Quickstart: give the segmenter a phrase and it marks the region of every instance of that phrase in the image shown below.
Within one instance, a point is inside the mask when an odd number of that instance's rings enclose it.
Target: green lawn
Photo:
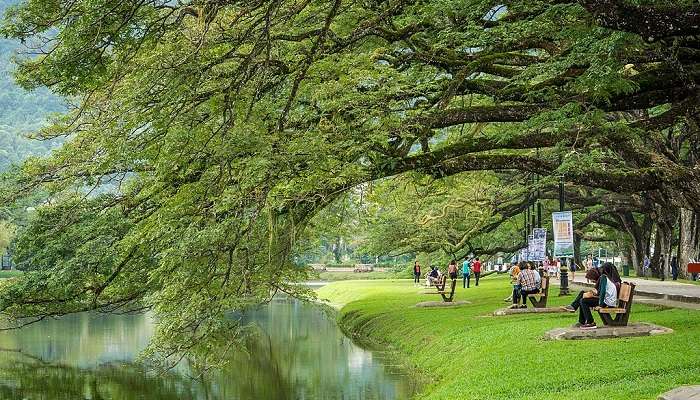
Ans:
[[[0,270],[0,279],[10,278],[18,276],[22,274],[23,273],[22,271],[14,270]]]
[[[438,295],[421,295],[422,289],[414,286],[410,280],[357,281],[334,282],[318,290],[319,297],[335,304],[344,304],[338,320],[345,330],[360,339],[393,349],[431,381],[417,398],[423,399],[607,399],[655,399],[662,392],[682,384],[700,384],[700,311],[660,308],[639,304],[635,304],[631,320],[652,322],[675,329],[674,334],[649,337],[607,340],[569,341],[545,341],[542,334],[549,329],[566,326],[576,322],[576,314],[547,314],[493,317],[490,312],[507,304],[503,301],[511,287],[503,276],[484,279],[478,288],[463,289],[459,286],[455,299],[470,300],[472,304],[450,309],[429,309],[412,307],[415,303],[429,299],[439,299]],[[553,296],[549,302],[558,305],[571,301],[571,297],[560,298]]]

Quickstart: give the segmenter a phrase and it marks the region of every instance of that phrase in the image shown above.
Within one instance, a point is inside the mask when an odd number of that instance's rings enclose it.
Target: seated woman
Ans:
[[[622,283],[622,280],[616,267],[611,262],[606,262],[600,267],[600,271],[601,275],[606,275],[610,281],[615,284],[618,291],[618,293]]]
[[[617,295],[618,291],[615,282],[606,275],[601,273],[604,269],[593,268],[586,272],[586,278],[595,284],[595,288],[589,291],[581,291],[571,304],[563,308],[571,312],[579,311],[579,322],[575,325],[583,329],[595,329],[597,326],[593,318],[591,307],[615,307],[617,304]]]

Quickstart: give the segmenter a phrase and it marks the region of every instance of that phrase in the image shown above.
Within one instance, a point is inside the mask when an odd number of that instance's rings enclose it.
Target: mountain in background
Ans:
[[[44,155],[58,144],[54,141],[48,142],[28,139],[26,135],[36,130],[46,123],[46,118],[52,113],[66,111],[65,103],[61,98],[52,94],[49,90],[42,88],[28,92],[14,84],[12,72],[16,66],[12,63],[12,58],[21,46],[19,42],[11,40],[0,39],[0,171],[5,170],[12,164],[17,164],[26,158],[33,155]],[[0,13],[4,14],[5,9],[9,6],[19,2],[19,0],[0,0]]]

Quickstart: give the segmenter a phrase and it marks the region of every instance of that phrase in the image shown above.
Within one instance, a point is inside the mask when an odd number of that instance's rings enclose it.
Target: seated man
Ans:
[[[432,284],[439,282],[439,272],[435,266],[431,266],[431,270],[428,274],[427,277],[428,285],[432,287]]]
[[[520,288],[520,296],[515,295],[515,290],[514,292],[512,308],[527,308],[527,298],[529,294],[539,293],[541,279],[538,272],[534,270],[534,266],[529,263],[521,263],[521,270],[516,283]],[[522,304],[518,305],[520,298],[522,298]]]

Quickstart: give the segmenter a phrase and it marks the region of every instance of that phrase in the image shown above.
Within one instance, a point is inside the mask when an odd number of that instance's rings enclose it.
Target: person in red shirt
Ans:
[[[481,269],[481,264],[479,258],[477,257],[473,263],[472,266],[472,272],[474,273],[475,279],[475,285],[478,286],[479,282],[480,275]]]

